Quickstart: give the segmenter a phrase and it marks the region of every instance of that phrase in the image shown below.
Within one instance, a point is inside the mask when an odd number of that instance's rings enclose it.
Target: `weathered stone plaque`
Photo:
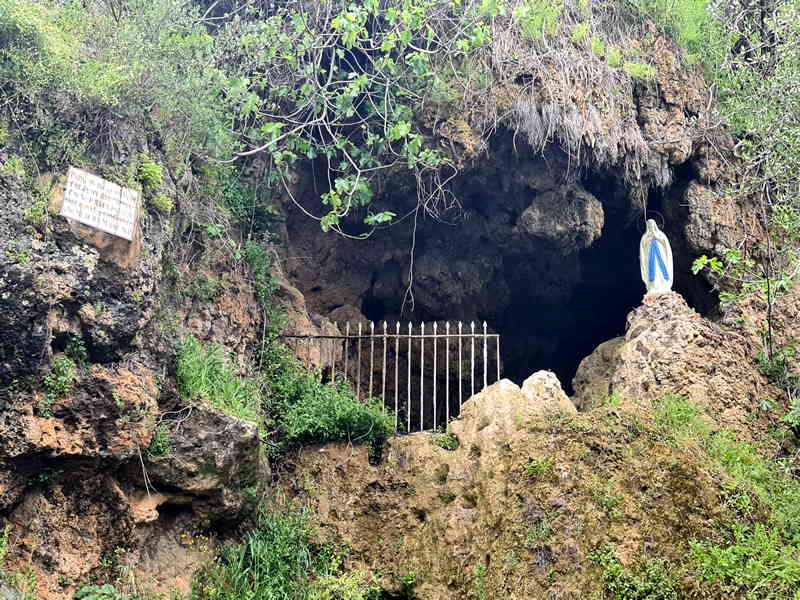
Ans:
[[[133,242],[139,207],[139,192],[115,184],[77,168],[70,166],[60,215]]]

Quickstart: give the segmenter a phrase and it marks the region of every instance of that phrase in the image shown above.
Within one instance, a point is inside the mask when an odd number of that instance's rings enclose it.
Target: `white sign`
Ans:
[[[70,166],[60,215],[119,237],[132,241],[138,216],[139,200],[139,192],[119,186],[75,167]]]

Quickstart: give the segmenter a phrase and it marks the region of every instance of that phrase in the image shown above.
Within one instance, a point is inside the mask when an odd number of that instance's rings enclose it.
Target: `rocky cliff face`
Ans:
[[[381,206],[405,215],[398,225],[374,232],[366,241],[319,235],[315,224],[290,202],[284,238],[286,275],[302,293],[310,310],[337,321],[359,312],[369,320],[484,320],[504,337],[504,374],[520,382],[535,368],[553,368],[568,388],[578,364],[599,342],[622,334],[626,312],[638,304],[644,291],[638,276],[637,250],[645,213],[657,219],[671,239],[676,259],[676,288],[704,315],[716,307],[709,285],[690,274],[690,262],[701,254],[712,255],[733,244],[753,225],[750,208],[731,197],[721,201],[712,191],[727,175],[721,163],[732,143],[722,132],[709,130],[709,97],[698,69],[685,67],[676,48],[662,37],[656,37],[657,81],[635,84],[612,111],[601,112],[603,127],[582,113],[604,103],[597,90],[583,98],[577,90],[557,87],[547,92],[580,123],[581,152],[578,157],[555,145],[529,145],[519,131],[500,128],[479,153],[473,144],[459,144],[470,125],[434,128],[463,167],[450,185],[452,204],[416,210],[416,193],[402,182],[393,182],[383,190]],[[315,212],[319,187],[310,173],[301,178],[293,197],[307,211]],[[544,119],[545,107],[518,90],[520,105]],[[357,214],[350,224],[358,233]]]
[[[503,337],[503,358],[506,379],[472,397],[446,440],[427,433],[391,438],[377,467],[367,463],[366,449],[340,445],[306,449],[297,456],[294,475],[281,483],[289,495],[311,507],[318,532],[353,548],[348,563],[382,572],[384,589],[400,594],[403,579],[416,572],[418,598],[461,598],[480,589],[486,598],[586,598],[597,586],[587,555],[613,541],[626,561],[651,551],[676,561],[686,550],[685,539],[707,536],[724,514],[720,481],[701,456],[664,442],[653,420],[653,403],[668,394],[684,394],[745,439],[765,439],[770,419],[753,408],[765,397],[780,404],[782,396],[755,368],[759,331],[751,325],[764,308],[752,305],[715,323],[704,317],[716,303],[707,284],[688,275],[692,257],[734,245],[742,230],[753,227],[747,205],[731,198],[719,203],[711,191],[727,176],[715,147],[726,153],[732,141],[707,129],[709,98],[698,69],[683,66],[676,48],[656,35],[658,80],[633,84],[619,107],[604,113],[603,90],[586,90],[557,78],[542,85],[560,106],[535,101],[518,90],[502,90],[520,128],[501,127],[483,144],[473,144],[474,128],[456,116],[429,124],[430,132],[461,166],[450,206],[418,208],[410,182],[391,179],[375,206],[408,210],[399,224],[358,242],[324,235],[285,200],[281,270],[274,302],[286,311],[285,331],[300,334],[337,332],[336,322],[376,320],[484,320]],[[16,174],[1,171],[0,193],[0,515],[11,527],[7,567],[36,570],[41,598],[69,598],[80,580],[113,575],[124,565],[147,587],[188,589],[190,574],[210,553],[183,541],[233,529],[247,515],[254,488],[268,479],[257,427],[199,402],[187,405],[176,391],[174,361],[177,342],[188,334],[225,349],[238,370],[246,372],[265,325],[252,283],[221,240],[200,225],[218,224],[206,214],[186,179],[165,173],[165,188],[177,202],[176,214],[144,209],[132,244],[58,217],[58,174],[44,175],[29,189]],[[676,287],[697,312],[675,293],[644,299],[636,252],[644,210],[662,215],[676,254]],[[580,164],[570,145],[538,145],[536,126],[560,110],[561,119],[579,115]],[[298,175],[294,200],[313,210],[320,194],[311,171]],[[169,422],[169,453],[147,451],[164,422]],[[57,365],[67,356],[83,355],[61,387]],[[315,348],[297,352],[310,366],[331,361]],[[120,174],[98,158],[93,170],[114,180]],[[778,317],[791,324],[797,313],[788,308]]]
[[[659,415],[662,399],[669,394],[686,394],[700,410],[710,427],[735,431],[741,440],[765,440],[772,421],[755,400],[762,395],[781,397],[760,375],[746,339],[695,314],[676,293],[647,296],[643,305],[631,313],[625,338],[604,344],[582,364],[575,384],[580,411],[567,399],[552,373],[538,372],[526,380],[521,388],[504,379],[471,398],[447,435],[421,433],[389,439],[380,466],[369,465],[364,449],[344,445],[310,448],[300,453],[293,478],[284,486],[296,501],[311,507],[314,521],[322,536],[350,546],[349,566],[381,572],[383,588],[398,594],[412,573],[419,598],[440,599],[471,597],[502,598],[587,598],[597,591],[597,568],[589,556],[610,544],[627,566],[657,556],[676,564],[685,559],[689,540],[715,536],[714,531],[733,517],[724,504],[731,483],[695,440],[687,445],[674,442]],[[680,581],[678,597],[696,597],[695,581]],[[774,439],[766,451],[779,452]]]
[[[238,522],[249,510],[247,488],[254,489],[265,476],[256,425],[228,416],[208,406],[184,406],[179,402],[172,377],[176,344],[187,334],[229,350],[242,368],[249,364],[250,352],[261,332],[261,313],[250,285],[227,263],[221,268],[211,239],[185,259],[173,243],[177,218],[144,212],[135,241],[131,243],[56,216],[61,199],[56,187],[47,205],[52,178],[40,178],[41,191],[23,187],[19,176],[5,172],[0,178],[0,311],[3,323],[0,346],[0,513],[10,528],[10,550],[4,563],[8,573],[31,566],[38,574],[37,598],[70,598],[76,584],[126,565],[140,565],[139,581],[187,589],[192,570],[206,554],[177,542],[179,533],[191,536],[213,524]],[[191,286],[209,277],[224,277],[226,283],[214,294],[191,293]],[[164,426],[170,449],[168,457],[152,453],[149,447],[157,428]],[[180,566],[170,579],[158,576],[166,560]]]

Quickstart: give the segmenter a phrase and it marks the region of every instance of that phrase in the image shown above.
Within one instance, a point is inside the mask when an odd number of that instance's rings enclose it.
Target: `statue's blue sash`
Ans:
[[[662,274],[663,278],[668,281],[670,280],[669,274],[660,252],[659,246],[656,239],[652,239],[649,250],[648,259],[648,280],[653,283],[656,274],[655,265],[657,261]]]

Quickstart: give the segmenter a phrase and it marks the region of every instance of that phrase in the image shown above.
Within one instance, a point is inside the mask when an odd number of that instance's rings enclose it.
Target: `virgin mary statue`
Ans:
[[[671,291],[673,280],[673,257],[669,241],[666,236],[658,227],[654,220],[648,219],[646,225],[646,230],[640,241],[640,259],[641,275],[647,290],[646,294],[661,293]]]

